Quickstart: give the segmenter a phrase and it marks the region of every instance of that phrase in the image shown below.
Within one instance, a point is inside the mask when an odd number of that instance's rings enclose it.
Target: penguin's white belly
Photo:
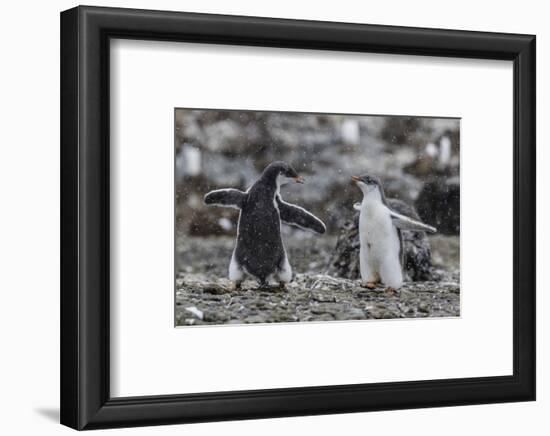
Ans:
[[[390,214],[382,212],[365,215],[361,213],[360,226],[359,230],[362,245],[366,245],[368,249],[368,260],[371,265],[377,266],[385,259],[393,254],[398,253],[400,248],[400,244],[396,229],[391,222]]]
[[[402,286],[402,270],[400,257],[401,243],[397,230],[393,224],[391,218],[389,211],[384,205],[368,207],[361,209],[359,226],[360,240],[361,247],[360,252],[360,263],[362,280],[366,282],[376,282],[379,278],[385,285],[395,288]]]

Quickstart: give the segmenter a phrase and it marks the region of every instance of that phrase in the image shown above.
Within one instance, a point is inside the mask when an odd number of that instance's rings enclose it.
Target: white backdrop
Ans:
[[[0,40],[3,56],[1,74],[2,146],[3,157],[0,161],[0,187],[3,203],[0,228],[2,265],[0,283],[4,298],[0,310],[0,323],[2,334],[2,355],[0,376],[2,417],[0,431],[4,434],[68,434],[72,431],[56,424],[58,409],[59,242],[58,220],[59,148],[59,49],[59,11],[76,5],[73,1],[55,0],[51,2],[30,2],[4,4]],[[348,434],[374,433],[420,435],[456,435],[489,433],[503,435],[527,434],[542,435],[548,433],[549,383],[541,368],[548,362],[550,325],[542,315],[550,313],[550,306],[542,291],[550,285],[548,272],[550,233],[545,225],[550,219],[547,190],[550,186],[550,154],[545,146],[550,140],[545,123],[550,117],[550,89],[546,77],[550,77],[550,32],[545,2],[525,0],[518,9],[518,2],[464,0],[458,3],[445,3],[435,0],[393,1],[370,3],[345,0],[330,2],[234,0],[230,2],[219,0],[136,0],[129,2],[113,0],[96,1],[90,0],[90,4],[314,19],[529,33],[537,33],[538,61],[538,203],[538,351],[538,401],[534,403],[508,404],[298,418],[119,430],[112,430],[109,434],[123,434],[252,435],[308,434],[331,435],[344,431]],[[501,159],[495,156],[495,166]]]

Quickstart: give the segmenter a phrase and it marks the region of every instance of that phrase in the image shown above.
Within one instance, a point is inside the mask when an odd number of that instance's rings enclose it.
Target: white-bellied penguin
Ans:
[[[360,211],[359,224],[360,246],[360,270],[362,282],[362,286],[372,289],[376,287],[377,283],[382,282],[390,293],[401,287],[403,283],[403,242],[401,231],[405,230],[422,231],[432,233],[436,232],[435,228],[394,211],[389,207],[380,181],[377,177],[369,175],[352,176],[352,180],[361,190],[363,194],[362,203],[354,205],[354,208]]]
[[[281,221],[321,234],[326,231],[325,223],[301,207],[283,201],[280,192],[280,185],[290,181],[303,184],[304,180],[288,163],[278,161],[272,163],[266,167],[258,180],[245,192],[235,189],[221,189],[212,191],[205,195],[204,204],[237,208],[240,210],[236,242],[229,268],[229,277],[235,284],[236,289],[240,287],[245,272],[257,278],[262,286],[275,281],[282,287],[292,279],[292,272],[281,236]]]

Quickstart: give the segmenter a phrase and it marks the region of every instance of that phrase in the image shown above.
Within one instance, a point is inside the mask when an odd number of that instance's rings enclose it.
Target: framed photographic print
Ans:
[[[61,423],[82,429],[535,400],[535,36],[92,7],[78,7],[61,13],[61,347]]]

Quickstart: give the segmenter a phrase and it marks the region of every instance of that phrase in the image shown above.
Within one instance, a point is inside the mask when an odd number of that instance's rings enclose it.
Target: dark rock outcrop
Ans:
[[[416,207],[422,220],[428,224],[436,227],[439,233],[454,235],[460,235],[460,186],[458,177],[447,179],[437,178],[425,184],[416,202]]]

